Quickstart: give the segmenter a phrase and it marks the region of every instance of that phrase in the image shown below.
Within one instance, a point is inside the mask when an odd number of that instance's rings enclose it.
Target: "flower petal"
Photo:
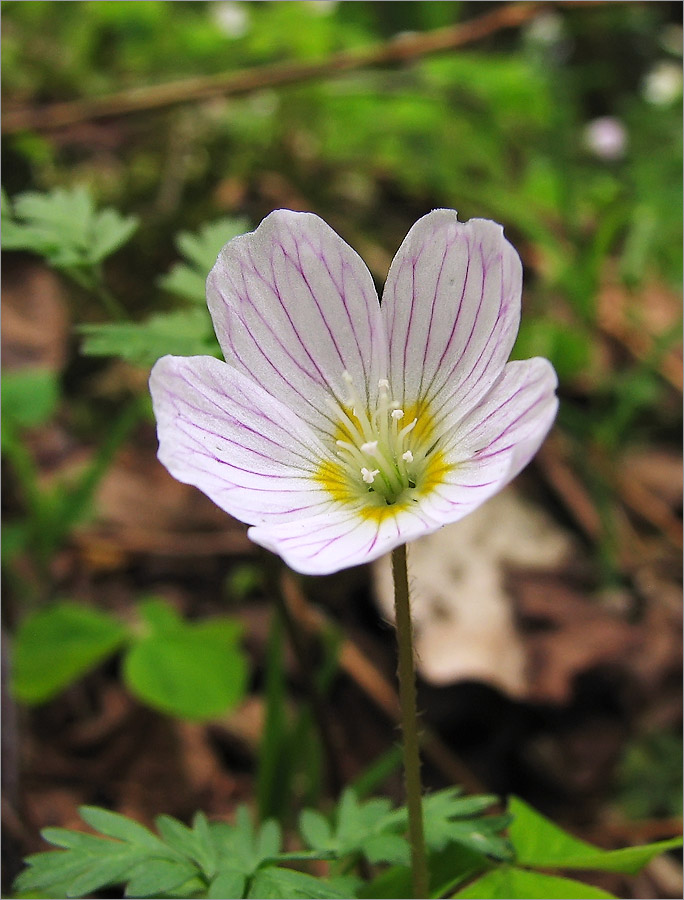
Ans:
[[[435,210],[421,219],[412,227],[393,260],[383,295],[382,308],[390,343],[390,378],[394,396],[407,405],[427,400],[432,416],[438,420],[441,409],[451,409],[456,401],[462,414],[473,408],[499,378],[513,346],[519,325],[522,278],[522,267],[516,251],[504,237],[502,226],[488,220],[476,219],[460,224],[454,210]]]
[[[498,383],[475,409],[471,411],[454,426],[441,448],[452,469],[443,482],[420,504],[426,513],[445,524],[459,520],[509,483],[530,461],[544,440],[555,418],[558,402],[555,392],[557,381],[556,373],[547,359],[535,358],[508,363]]]
[[[310,516],[330,505],[330,499],[312,476],[327,453],[311,429],[283,404],[270,396],[240,372],[212,357],[181,357],[165,356],[155,364],[150,377],[150,388],[158,427],[159,459],[177,480],[198,487],[220,507],[240,520],[253,524],[274,523],[300,516]]]
[[[361,259],[325,222],[313,214],[276,210],[266,217],[256,231],[233,239],[223,249],[207,280],[207,298],[217,336],[226,359],[315,428],[335,434],[327,399],[332,392],[342,401],[348,395],[341,373],[348,370],[358,391],[376,397],[378,380],[386,376],[387,344],[376,291],[370,273]]]
[[[249,528],[248,535],[253,541],[280,555],[293,570],[303,574],[331,574],[339,570],[373,561],[401,544],[442,527],[442,521],[436,521],[419,508],[400,509],[379,520],[362,515],[361,511],[336,505],[325,512],[306,518],[300,518],[274,528],[267,526]]]

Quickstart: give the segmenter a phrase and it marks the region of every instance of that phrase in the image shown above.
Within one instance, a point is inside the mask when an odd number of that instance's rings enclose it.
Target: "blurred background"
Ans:
[[[421,706],[433,751],[426,751],[426,782],[521,795],[586,838],[611,847],[669,836],[681,828],[681,544],[682,23],[680,3],[266,2],[77,2],[2,3],[3,191],[3,640],[5,651],[3,754],[4,876],[13,877],[23,855],[41,848],[40,827],[77,825],[79,803],[98,803],[148,822],[158,813],[227,815],[244,800],[285,820],[300,803],[320,803],[374,765],[377,788],[399,797],[388,576],[383,564],[317,580],[284,576],[247,541],[244,526],[227,518],[197,491],[174,482],[156,460],[156,440],[146,384],[151,364],[164,353],[218,353],[203,300],[203,281],[221,246],[278,207],[316,211],[360,252],[380,288],[394,253],[414,220],[437,206],[501,222],[525,264],[523,322],[514,356],[549,356],[561,377],[559,421],[538,457],[513,487],[464,522],[413,548]],[[601,883],[619,896],[680,897],[681,865],[665,856],[628,887],[613,875]],[[304,633],[329,720],[320,731],[298,660],[283,643],[283,620]]]

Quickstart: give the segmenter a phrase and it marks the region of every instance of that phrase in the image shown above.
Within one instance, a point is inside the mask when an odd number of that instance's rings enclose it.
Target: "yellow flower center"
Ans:
[[[372,411],[357,395],[350,375],[345,371],[344,378],[349,390],[349,400],[342,405],[330,400],[339,421],[335,443],[336,462],[324,461],[316,477],[337,500],[353,504],[369,517],[382,518],[394,509],[407,507],[436,486],[449,468],[438,448],[431,417],[426,409],[413,405],[404,409],[391,398],[389,381],[380,379],[377,404]]]

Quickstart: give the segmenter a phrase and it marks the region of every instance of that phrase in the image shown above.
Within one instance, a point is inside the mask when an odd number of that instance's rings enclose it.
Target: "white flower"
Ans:
[[[461,224],[453,210],[436,210],[415,223],[392,262],[380,307],[371,275],[359,256],[325,223],[313,214],[276,210],[254,232],[235,238],[223,248],[207,282],[208,304],[226,363],[211,357],[164,357],[156,363],[149,380],[158,427],[160,460],[177,479],[197,486],[225,511],[251,525],[249,537],[278,554],[297,572],[325,574],[374,559],[401,544],[463,517],[508,483],[531,459],[550,428],[557,410],[555,371],[541,358],[507,363],[519,326],[522,271],[519,257],[495,222],[475,219]]]
[[[594,119],[586,125],[584,132],[584,141],[587,148],[598,157],[607,160],[616,160],[624,156],[627,143],[627,132],[622,122],[615,117],[607,116]]]
[[[239,0],[217,0],[211,3],[209,9],[215,22],[223,33],[231,38],[237,39],[243,37],[250,31],[250,19],[247,5]]]
[[[645,77],[642,89],[645,99],[650,103],[656,105],[669,105],[682,94],[682,74],[681,65],[667,61],[659,61]]]

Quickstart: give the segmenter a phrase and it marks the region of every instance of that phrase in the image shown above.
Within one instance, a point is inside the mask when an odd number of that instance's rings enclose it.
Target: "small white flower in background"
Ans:
[[[249,32],[250,24],[250,18],[247,4],[238,0],[218,0],[218,2],[212,2],[209,7],[211,15],[218,27],[226,36],[236,39],[243,37]]]
[[[307,4],[310,11],[317,15],[326,16],[333,13],[338,4],[338,0],[307,0]]]
[[[160,442],[159,459],[178,480],[197,486],[225,511],[252,526],[248,535],[302,573],[324,574],[373,560],[399,545],[464,517],[514,478],[537,451],[556,416],[556,376],[548,360],[538,358],[507,363],[519,327],[522,274],[520,259],[497,223],[477,218],[461,224],[453,210],[435,210],[414,224],[391,265],[380,306],[370,273],[358,255],[323,220],[312,214],[278,210],[266,217],[257,230],[226,244],[207,280],[208,304],[226,363],[211,357],[164,357],[155,364],[150,383]]]
[[[552,45],[560,41],[565,35],[565,31],[563,18],[559,13],[552,10],[544,10],[532,19],[526,27],[525,32],[527,38],[534,43],[542,45]]]
[[[601,159],[610,160],[617,160],[624,156],[627,144],[627,131],[622,122],[616,118],[607,116],[595,119],[588,123],[584,131],[584,143],[588,150]]]
[[[644,98],[650,103],[656,105],[668,105],[681,96],[683,79],[681,65],[666,61],[661,61],[645,76],[642,88]]]

